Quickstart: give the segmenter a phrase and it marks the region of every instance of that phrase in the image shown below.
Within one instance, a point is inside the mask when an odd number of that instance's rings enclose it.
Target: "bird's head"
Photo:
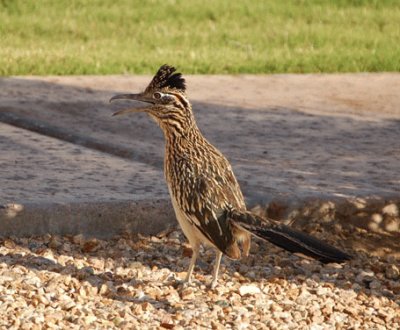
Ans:
[[[192,114],[190,102],[186,98],[186,87],[185,80],[180,73],[177,73],[175,68],[167,65],[162,65],[148,86],[143,92],[136,94],[119,94],[112,97],[109,101],[120,100],[134,100],[150,104],[144,107],[124,109],[114,113],[113,116],[134,112],[145,112],[155,119],[162,128],[167,128],[176,127],[182,129],[183,125],[188,125],[187,121],[192,121]]]

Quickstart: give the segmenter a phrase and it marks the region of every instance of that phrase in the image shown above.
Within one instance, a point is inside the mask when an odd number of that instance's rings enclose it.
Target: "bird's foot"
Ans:
[[[184,280],[177,278],[175,281],[175,283],[173,285],[175,289],[185,289],[189,287],[193,287],[197,285],[190,279],[191,280],[184,279]]]
[[[210,289],[213,289],[211,290],[215,289],[218,284],[218,279],[213,279],[210,284]]]

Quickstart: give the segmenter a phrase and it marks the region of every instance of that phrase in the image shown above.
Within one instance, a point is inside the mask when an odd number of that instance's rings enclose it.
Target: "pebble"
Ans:
[[[382,209],[382,213],[387,215],[392,216],[394,217],[399,216],[399,210],[396,204],[392,203],[387,205]]]
[[[194,290],[192,288],[188,288],[184,290],[183,290],[181,294],[181,298],[184,300],[191,300],[195,299]]]
[[[386,278],[393,280],[398,280],[400,277],[400,273],[399,268],[395,265],[393,264],[386,267],[385,274]]]
[[[370,270],[361,270],[357,276],[356,277],[356,282],[358,283],[371,282],[374,280],[375,276],[374,272]]]
[[[377,280],[373,280],[373,281],[369,283],[369,287],[372,289],[378,290],[377,289],[381,288],[381,282]]]
[[[261,291],[257,286],[253,285],[242,285],[239,289],[239,294],[242,296],[248,295],[252,295],[261,293]]]

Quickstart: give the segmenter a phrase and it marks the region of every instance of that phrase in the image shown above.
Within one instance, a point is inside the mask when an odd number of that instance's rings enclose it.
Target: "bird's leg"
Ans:
[[[219,269],[222,256],[222,252],[218,250],[217,249],[216,255],[213,272],[213,278],[211,283],[211,287],[213,290],[217,284]]]
[[[192,245],[192,249],[193,251],[190,263],[185,280],[185,282],[189,283],[191,282],[191,278],[196,262],[199,252],[200,246],[201,245],[197,243]]]
[[[246,233],[246,234],[242,240],[242,254],[244,257],[248,257],[249,255],[250,250],[251,246],[251,237],[250,235]]]

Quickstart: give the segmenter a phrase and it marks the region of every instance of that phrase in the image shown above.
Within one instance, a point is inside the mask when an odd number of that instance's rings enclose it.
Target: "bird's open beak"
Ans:
[[[120,110],[116,112],[115,112],[111,115],[113,116],[121,115],[133,112],[144,112],[148,110],[150,108],[146,108],[140,107],[142,108],[132,108]]]
[[[147,99],[143,94],[119,94],[114,96],[110,99],[110,103],[115,100],[133,100],[150,103],[153,103],[152,100]],[[150,107],[141,107],[139,108],[132,108],[120,110],[112,114],[112,116],[122,115],[127,113],[136,112],[143,112],[147,111]]]

